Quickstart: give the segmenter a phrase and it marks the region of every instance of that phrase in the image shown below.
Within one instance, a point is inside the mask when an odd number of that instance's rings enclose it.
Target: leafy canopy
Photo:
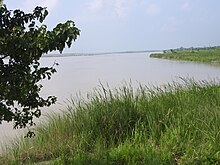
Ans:
[[[55,103],[57,97],[51,96],[43,99],[39,94],[42,87],[39,83],[42,79],[50,79],[52,74],[56,72],[54,66],[50,67],[41,67],[39,61],[43,54],[57,50],[61,53],[66,46],[70,47],[80,34],[80,30],[75,25],[73,21],[69,20],[64,23],[59,23],[53,30],[49,31],[46,25],[42,24],[48,14],[47,8],[37,7],[35,8],[32,13],[25,13],[20,10],[16,10],[12,11],[7,9],[6,5],[1,5],[0,8],[0,124],[3,121],[14,122],[14,128],[23,128],[34,125],[33,118],[39,118],[41,114],[41,108]]]

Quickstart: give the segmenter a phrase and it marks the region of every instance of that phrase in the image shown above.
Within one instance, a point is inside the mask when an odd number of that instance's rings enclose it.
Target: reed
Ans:
[[[102,86],[85,99],[71,99],[66,107],[67,111],[61,115],[56,114],[48,116],[48,122],[39,126],[35,131],[37,137],[30,139],[24,139],[16,140],[11,150],[8,150],[0,159],[5,164],[31,164],[43,162],[50,164],[153,164],[220,164],[220,88],[217,82],[196,82],[184,79],[183,83],[174,83],[159,87],[150,88],[142,85],[135,89],[128,85],[113,90]]]

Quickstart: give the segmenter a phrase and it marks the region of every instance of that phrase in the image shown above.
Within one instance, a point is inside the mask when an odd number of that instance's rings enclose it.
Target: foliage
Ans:
[[[45,161],[52,164],[153,164],[164,164],[168,165],[177,164],[220,164],[220,132],[219,134],[220,126],[220,86],[216,83],[202,82],[198,83],[186,81],[181,84],[176,83],[167,85],[163,87],[156,87],[152,89],[145,86],[141,86],[136,90],[126,86],[119,89],[112,90],[105,88],[99,89],[85,100],[81,99],[71,100],[67,108],[69,110],[63,115],[49,115],[49,124],[43,124],[36,129],[38,135],[31,139],[23,139],[20,141],[15,141],[11,152],[0,160],[5,164],[11,163],[20,164],[41,162]]]
[[[61,53],[66,46],[70,47],[73,41],[75,41],[80,31],[75,26],[74,22],[70,20],[64,23],[59,23],[53,30],[49,31],[46,25],[42,24],[48,14],[47,8],[38,7],[34,8],[33,13],[25,13],[20,10],[16,10],[12,11],[7,9],[6,5],[2,5],[0,8],[0,122],[5,121],[9,122],[14,121],[14,128],[23,128],[34,125],[33,118],[39,118],[41,114],[41,108],[55,103],[57,97],[50,96],[45,99],[40,96],[39,93],[42,87],[39,82],[43,79],[50,79],[52,74],[56,72],[54,66],[48,67],[41,67],[39,61],[43,54],[57,50]]]

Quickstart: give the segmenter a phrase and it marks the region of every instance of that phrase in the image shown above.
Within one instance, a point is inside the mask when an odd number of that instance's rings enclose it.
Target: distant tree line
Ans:
[[[207,47],[192,47],[186,48],[182,47],[174,49],[170,49],[162,51],[165,53],[171,52],[172,53],[176,53],[176,51],[185,51],[183,50],[188,51],[192,51],[207,50],[216,49],[220,49],[220,46],[211,46]]]

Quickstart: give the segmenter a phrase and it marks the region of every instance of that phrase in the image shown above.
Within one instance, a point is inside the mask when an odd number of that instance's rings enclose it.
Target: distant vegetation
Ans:
[[[37,162],[59,165],[62,164],[92,164],[103,165],[110,164],[114,165],[141,164],[153,165],[198,164],[220,164],[220,101],[220,88],[218,84],[204,82],[196,83],[190,80],[184,80],[182,84],[174,83],[158,88],[149,89],[147,86],[141,86],[136,90],[130,87],[123,87],[119,89],[111,90],[104,87],[98,90],[87,99],[71,100],[67,108],[68,112],[63,115],[53,115],[49,117],[49,123],[41,126],[36,129],[37,137],[30,139],[16,140],[12,146],[12,150],[8,149],[0,159],[1,164],[33,164]]]
[[[57,54],[46,54],[42,57],[62,57],[77,56],[92,56],[103,55],[107,55],[120,54],[124,54],[139,53],[148,53],[157,52],[161,52],[161,50],[144,50],[142,51],[127,51],[113,52],[109,52],[93,53],[73,53]]]
[[[194,61],[198,62],[211,63],[216,64],[220,64],[220,46],[216,46],[214,47],[194,48],[182,48],[166,50],[162,53],[160,54],[151,54],[150,57],[157,58],[169,59],[178,60]]]

